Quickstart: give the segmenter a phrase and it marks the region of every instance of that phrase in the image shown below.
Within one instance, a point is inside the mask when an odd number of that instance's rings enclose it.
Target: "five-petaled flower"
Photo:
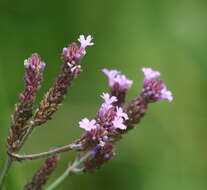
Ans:
[[[107,111],[111,108],[112,108],[112,104],[117,101],[117,98],[115,96],[111,96],[107,93],[103,93],[101,96],[105,101],[101,106],[100,110],[99,111],[99,116],[102,117],[104,116]]]
[[[124,111],[123,113],[123,109],[121,107],[117,107],[116,110],[116,114],[118,117],[122,117],[126,120],[128,120],[128,116]]]
[[[115,117],[115,118],[112,123],[113,123],[114,130],[115,129],[119,129],[123,130],[127,129],[127,126],[123,124],[124,120],[122,117]]]
[[[158,77],[160,77],[160,72],[152,70],[151,68],[142,68],[142,70],[145,76],[145,79],[152,79]]]
[[[117,99],[115,96],[111,96],[107,93],[104,93],[100,96],[105,100],[105,104],[110,105],[118,100]]]
[[[91,42],[93,39],[91,35],[88,35],[85,39],[85,36],[84,35],[80,35],[78,40],[81,44],[81,48],[84,49],[88,46],[93,46],[94,44],[95,43]]]
[[[118,88],[119,91],[125,91],[131,87],[133,83],[133,81],[126,78],[126,76],[120,73],[122,72],[115,70],[102,69],[102,72],[108,77],[109,81],[109,87],[113,90],[114,88]]]
[[[99,126],[96,124],[96,121],[94,119],[90,121],[89,119],[85,118],[83,119],[79,122],[80,129],[81,128],[82,128],[86,130],[87,131],[92,131],[90,130],[95,129]]]

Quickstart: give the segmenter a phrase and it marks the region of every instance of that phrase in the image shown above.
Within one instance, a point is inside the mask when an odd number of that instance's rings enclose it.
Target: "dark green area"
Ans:
[[[34,1],[22,0],[16,1],[0,0],[0,136],[0,169],[5,156],[5,143],[10,123],[9,118],[13,111],[13,106],[18,100],[18,94],[23,88],[23,61],[34,52],[38,52],[47,64],[44,76],[44,82],[38,98],[37,103],[51,85],[62,63],[59,58],[62,48],[76,39],[81,34],[93,34],[95,46],[88,48],[87,55],[81,63],[84,71],[74,83],[62,107],[55,115],[53,120],[37,130],[21,152],[24,153],[35,153],[66,144],[77,138],[83,132],[78,127],[78,121],[84,117],[93,118],[97,111],[102,101],[99,95],[107,90],[107,78],[99,71],[103,68],[122,70],[129,78],[134,80],[134,84],[129,93],[128,99],[135,98],[141,88],[143,76],[140,70],[143,66],[159,70],[162,74],[162,78],[173,93],[175,98],[173,104],[166,101],[150,105],[148,113],[139,126],[128,134],[117,146],[117,156],[94,175],[71,176],[58,190],[110,190],[114,189],[125,190],[206,190],[207,166],[206,139],[207,135],[206,100],[207,91],[206,87],[207,79],[207,2],[203,0],[130,0],[126,1],[116,0],[76,0],[48,1],[38,0]],[[7,179],[5,190],[20,190],[41,163],[40,160],[14,164]],[[73,153],[64,154],[56,172],[51,178],[50,182],[63,172],[69,161],[73,159]]]

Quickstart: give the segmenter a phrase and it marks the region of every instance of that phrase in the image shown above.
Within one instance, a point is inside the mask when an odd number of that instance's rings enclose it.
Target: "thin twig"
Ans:
[[[34,154],[26,155],[22,155],[9,152],[8,153],[11,157],[13,161],[17,161],[30,160],[41,158],[44,158],[58,153],[62,153],[72,150],[81,150],[82,145],[80,144],[71,144],[61,147],[49,150],[50,151]]]

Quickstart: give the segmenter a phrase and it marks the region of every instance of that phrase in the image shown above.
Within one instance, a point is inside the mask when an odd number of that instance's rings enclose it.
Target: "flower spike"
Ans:
[[[172,92],[168,90],[167,89],[166,85],[163,81],[156,79],[155,78],[160,76],[160,72],[152,70],[151,68],[142,68],[142,70],[145,76],[144,82],[144,86],[142,92],[142,96],[148,99],[148,101],[153,102],[160,101],[164,99],[166,99],[170,102],[174,101],[173,100]]]

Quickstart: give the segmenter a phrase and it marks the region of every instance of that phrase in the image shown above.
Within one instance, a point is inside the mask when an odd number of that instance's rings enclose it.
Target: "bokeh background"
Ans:
[[[2,170],[3,161],[5,157],[5,143],[10,125],[10,116],[13,112],[13,108],[18,99],[18,95],[23,89],[23,76],[24,72],[23,61],[34,52],[38,52],[47,65],[44,75],[44,82],[36,102],[37,103],[52,84],[59,71],[62,62],[59,58],[62,48],[72,41],[76,40],[79,34],[92,34],[95,39],[95,46],[88,48],[87,55],[81,63],[84,71],[74,83],[60,110],[56,113],[51,121],[36,130],[23,149],[21,153],[35,153],[66,144],[71,142],[81,134],[82,130],[78,128],[78,121],[84,117],[93,118],[102,102],[100,94],[107,91],[107,78],[99,71],[103,68],[122,70],[129,78],[134,80],[133,88],[129,92],[128,99],[136,97],[142,85],[143,75],[140,71],[141,67],[151,67],[157,70],[161,71],[163,80],[168,84],[169,89],[173,92],[175,100],[172,104],[165,101],[150,105],[147,115],[136,129],[127,134],[124,139],[117,144],[117,155],[97,173],[70,177],[57,189],[62,190],[106,190],[118,189],[123,190],[206,190],[207,186],[207,139],[206,97],[207,69],[207,1],[203,0],[117,0],[74,0],[46,1],[38,0],[34,1],[22,0],[17,1],[5,0],[0,0],[0,136],[0,170]],[[22,189],[24,184],[29,180],[36,169],[41,164],[41,160],[14,164],[11,169],[7,178],[5,190],[13,190]],[[65,153],[56,171],[50,179],[49,183],[62,173],[70,160],[74,158],[74,153]]]

